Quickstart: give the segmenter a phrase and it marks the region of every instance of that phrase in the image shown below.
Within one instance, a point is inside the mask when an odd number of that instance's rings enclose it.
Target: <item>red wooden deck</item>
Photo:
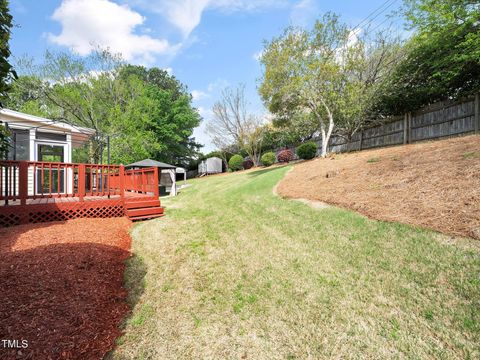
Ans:
[[[133,220],[137,220],[163,216],[163,209],[160,205],[158,194],[158,168],[150,168],[135,170],[125,170],[123,166],[111,165],[78,164],[12,161],[0,161],[0,226],[4,226],[51,221],[59,221],[82,217],[108,217],[127,216]]]

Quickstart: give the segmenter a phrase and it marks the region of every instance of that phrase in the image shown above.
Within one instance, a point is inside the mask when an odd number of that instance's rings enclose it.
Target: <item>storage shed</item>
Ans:
[[[205,175],[211,174],[222,173],[222,161],[220,158],[216,157],[211,157],[207,159],[202,161],[198,166],[198,173],[200,176]]]
[[[186,169],[181,167],[177,167],[176,170],[176,181],[183,180],[183,185],[187,184],[186,183],[187,173]]]

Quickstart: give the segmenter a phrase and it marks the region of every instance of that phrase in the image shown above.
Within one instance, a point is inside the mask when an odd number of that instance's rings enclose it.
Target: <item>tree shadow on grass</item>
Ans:
[[[271,167],[270,167],[260,170],[253,171],[248,173],[247,176],[251,177],[255,177],[271,172],[279,169],[289,165],[290,164],[287,164],[283,165],[279,165]]]
[[[138,255],[133,254],[130,258],[126,260],[125,265],[126,266],[124,274],[124,285],[128,292],[127,300],[130,310],[121,323],[120,328],[123,331],[132,319],[134,311],[145,289],[145,276],[147,272],[147,267],[142,257]],[[106,360],[115,358],[115,359],[119,358],[117,353],[115,355],[115,347],[105,355],[104,359]],[[115,338],[117,346],[122,343],[122,336]]]
[[[147,268],[143,259],[141,256],[133,254],[126,262],[126,267],[124,277],[125,285],[128,291],[128,295],[127,300],[132,309],[136,306],[144,291],[145,287],[145,276],[147,272]]]

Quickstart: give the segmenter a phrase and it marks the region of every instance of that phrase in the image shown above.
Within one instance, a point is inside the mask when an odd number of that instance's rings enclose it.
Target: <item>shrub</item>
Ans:
[[[270,166],[275,163],[275,154],[272,152],[268,152],[264,154],[263,154],[261,158],[261,161],[264,166]]]
[[[231,168],[234,172],[235,171],[243,169],[242,162],[243,164],[243,158],[241,155],[237,154],[231,157],[228,163],[230,170]]]
[[[288,149],[278,152],[277,159],[280,162],[285,162],[287,163],[293,160],[294,159],[294,155],[292,151]]]
[[[254,165],[253,161],[249,159],[248,159],[244,161],[243,161],[242,165],[245,170],[252,168]]]
[[[314,158],[316,154],[317,150],[317,144],[314,142],[306,142],[308,143],[301,144],[296,150],[297,155],[302,159],[308,160]]]

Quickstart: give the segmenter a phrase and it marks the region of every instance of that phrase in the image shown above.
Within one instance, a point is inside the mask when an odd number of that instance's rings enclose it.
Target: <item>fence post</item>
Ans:
[[[19,194],[21,205],[26,205],[26,202],[28,194],[28,162],[21,161],[19,164]]]
[[[125,182],[124,171],[125,173],[124,165],[120,165],[119,168],[119,186],[120,196],[123,201],[125,194]]]
[[[478,92],[475,96],[474,108],[475,108],[474,126],[475,132],[477,135],[480,131],[480,95]]]
[[[407,142],[409,145],[412,141],[411,129],[412,121],[412,113],[410,112],[408,112],[407,121]]]
[[[85,182],[86,178],[86,173],[85,164],[79,164],[78,169],[78,196],[80,201],[83,202],[86,191],[86,186]]]
[[[363,132],[363,128],[360,132],[360,140],[359,149],[361,152],[363,145],[363,139],[364,135]]]
[[[406,113],[404,114],[403,135],[403,144],[407,144],[408,140],[408,113]]]

